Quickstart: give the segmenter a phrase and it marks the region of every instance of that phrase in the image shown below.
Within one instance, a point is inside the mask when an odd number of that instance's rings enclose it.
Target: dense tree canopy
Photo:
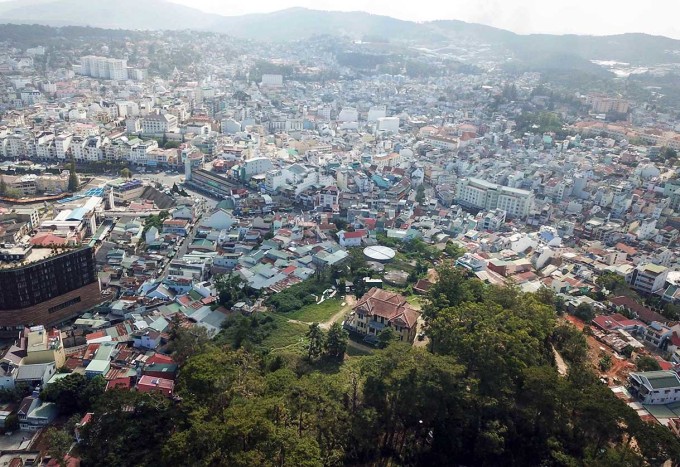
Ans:
[[[375,465],[504,465],[517,466],[644,465],[645,459],[680,461],[680,442],[664,427],[643,422],[638,415],[601,383],[587,364],[585,335],[569,324],[558,324],[553,295],[546,292],[522,293],[516,286],[498,287],[482,283],[459,268],[443,267],[438,270],[440,281],[432,287],[425,307],[426,331],[433,344],[428,350],[393,341],[372,355],[340,362],[346,336],[337,326],[326,333],[316,325],[309,328],[305,354],[252,352],[245,346],[238,348],[205,341],[186,358],[177,385],[178,402],[143,394],[112,392],[101,396],[95,411],[95,422],[87,430],[81,448],[86,465],[307,466]],[[560,352],[570,368],[565,377],[557,374],[553,348]]]
[[[41,398],[46,401],[56,403],[59,410],[62,415],[71,415],[75,413],[83,413],[91,409],[94,404],[104,392],[106,386],[106,382],[103,377],[99,376],[88,380],[83,374],[73,373],[46,386],[41,393]]]

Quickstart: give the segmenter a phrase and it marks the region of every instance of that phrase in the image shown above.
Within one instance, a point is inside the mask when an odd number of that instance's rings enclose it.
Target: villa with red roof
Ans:
[[[370,336],[377,336],[384,329],[388,327],[394,330],[402,341],[413,342],[416,334],[417,320],[420,315],[419,311],[412,308],[403,295],[374,287],[369,290],[357,303],[353,309],[355,313],[355,318],[353,324],[356,332]]]

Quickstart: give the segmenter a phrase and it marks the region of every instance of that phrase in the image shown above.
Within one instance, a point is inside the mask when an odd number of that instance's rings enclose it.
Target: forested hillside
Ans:
[[[680,443],[666,428],[643,422],[583,365],[586,344],[583,335],[574,328],[558,324],[552,294],[546,290],[527,295],[512,287],[498,288],[468,277],[464,270],[446,267],[439,269],[440,281],[432,288],[425,312],[431,344],[430,349],[421,349],[396,342],[374,355],[339,361],[333,356],[254,352],[247,347],[219,346],[196,335],[190,343],[196,353],[182,366],[178,391],[181,402],[143,394],[106,391],[95,405],[95,420],[86,426],[79,450],[86,465],[319,466],[358,465],[539,465],[574,466],[645,465],[645,459],[680,461]],[[560,376],[554,366],[553,345],[570,365],[567,376]]]

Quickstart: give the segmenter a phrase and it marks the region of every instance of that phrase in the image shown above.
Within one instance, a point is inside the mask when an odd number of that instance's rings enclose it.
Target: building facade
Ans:
[[[526,218],[533,206],[534,196],[532,192],[515,188],[507,187],[476,178],[465,178],[458,181],[456,188],[455,202],[466,208],[491,210],[500,209],[506,212],[507,217],[512,218]]]
[[[25,265],[16,267],[11,266],[0,269],[0,330],[13,331],[18,327],[26,325],[49,325],[58,324],[100,303],[101,297],[95,262],[94,251],[92,247],[83,247]]]

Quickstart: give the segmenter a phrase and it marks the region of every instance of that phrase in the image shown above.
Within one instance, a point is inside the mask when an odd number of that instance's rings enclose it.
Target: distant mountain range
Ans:
[[[223,33],[236,37],[266,41],[282,41],[304,39],[314,35],[343,35],[355,39],[380,37],[395,42],[409,42],[431,47],[450,45],[462,40],[474,41],[511,52],[518,59],[526,63],[535,63],[558,69],[571,67],[578,61],[581,67],[590,60],[614,60],[639,65],[649,65],[680,62],[680,41],[664,37],[641,34],[626,34],[611,36],[541,35],[520,35],[492,27],[453,20],[447,20],[418,23],[360,12],[333,12],[294,8],[266,14],[257,14],[229,17],[207,13],[163,0],[15,0],[0,3],[0,23],[89,26],[110,29],[159,30],[190,29]]]

